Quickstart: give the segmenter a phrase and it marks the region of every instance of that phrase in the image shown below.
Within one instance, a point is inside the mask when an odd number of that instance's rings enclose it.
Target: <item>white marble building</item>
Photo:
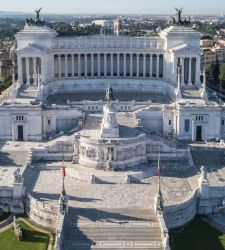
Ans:
[[[101,113],[104,105],[104,93],[108,83],[113,87],[115,94],[115,100],[114,105],[119,112],[130,112],[134,114],[137,126],[141,126],[151,132],[159,134],[164,137],[189,140],[219,140],[224,137],[225,128],[224,121],[225,117],[224,106],[219,104],[219,99],[206,93],[206,87],[202,87],[200,81],[200,34],[188,27],[182,26],[172,26],[160,32],[158,37],[99,36],[79,37],[59,37],[56,32],[45,26],[25,25],[24,29],[16,34],[16,50],[18,65],[18,79],[13,81],[13,88],[7,94],[3,93],[1,97],[0,114],[0,138],[12,140],[34,140],[38,141],[55,136],[61,132],[70,131],[79,125],[88,113]]]
[[[41,84],[45,85],[53,80],[56,84],[62,80],[102,78],[117,79],[161,79],[165,81],[169,81],[174,84],[176,83],[176,70],[178,61],[182,63],[182,74],[181,85],[199,85],[200,53],[200,46],[199,42],[200,34],[189,28],[185,27],[172,26],[160,33],[160,37],[139,37],[105,36],[73,37],[58,37],[54,31],[46,27],[32,26],[27,25],[24,29],[16,35],[18,62],[19,82],[28,85],[37,85],[38,82],[37,75],[41,74]]]

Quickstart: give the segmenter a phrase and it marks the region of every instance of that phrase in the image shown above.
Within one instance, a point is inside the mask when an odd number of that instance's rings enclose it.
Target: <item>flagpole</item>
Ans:
[[[160,183],[161,185],[160,180],[160,152],[159,150],[158,159],[158,172],[157,170],[158,174],[157,172],[158,176],[158,191],[159,193],[161,188]]]

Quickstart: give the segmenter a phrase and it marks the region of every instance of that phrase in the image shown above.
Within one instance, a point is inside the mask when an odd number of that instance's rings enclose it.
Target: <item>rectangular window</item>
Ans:
[[[169,125],[173,124],[172,123],[171,120],[168,121]]]
[[[196,116],[196,121],[203,121],[203,116]]]
[[[222,126],[224,126],[224,119],[222,119]]]
[[[48,125],[51,125],[51,121],[52,120],[48,119]]]
[[[24,120],[24,116],[19,116],[21,115],[17,116],[16,115],[16,120],[19,121],[23,121]]]
[[[190,120],[189,119],[185,119],[185,132],[189,132],[190,128]]]

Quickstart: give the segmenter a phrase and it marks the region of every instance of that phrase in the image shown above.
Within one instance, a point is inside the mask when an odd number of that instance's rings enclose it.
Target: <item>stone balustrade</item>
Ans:
[[[29,194],[27,198],[27,213],[31,220],[32,220],[38,224],[44,226],[44,227],[53,228],[55,229],[57,226],[57,220],[59,213],[59,205],[57,202],[49,201],[43,201],[36,199]]]
[[[197,205],[198,189],[196,189],[189,198],[184,201],[180,202],[180,203],[167,206],[166,204],[164,207],[164,215],[166,224],[169,229],[174,228],[176,228],[182,226],[190,221],[196,216],[197,212]]]
[[[83,49],[92,48],[90,49],[97,48],[104,48],[111,49],[115,48],[126,49],[130,48],[131,49],[144,49],[142,50],[156,49],[163,50],[164,46],[164,40],[158,37],[131,37],[107,36],[91,36],[87,37],[60,37],[54,40],[54,46],[53,46],[55,50],[60,49],[80,49],[85,48]]]
[[[9,100],[12,96],[14,88],[14,87],[15,86],[11,85],[1,93],[0,97],[0,101],[4,101]]]
[[[55,243],[55,250],[61,250],[62,243],[63,239],[63,227],[65,218],[65,214],[60,214],[59,216],[58,225],[56,230]]]

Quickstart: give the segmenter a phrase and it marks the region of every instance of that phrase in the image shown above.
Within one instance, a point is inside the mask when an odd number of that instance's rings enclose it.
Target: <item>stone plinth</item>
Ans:
[[[104,106],[103,113],[103,118],[101,126],[101,138],[118,138],[119,136],[119,130],[117,121],[116,117],[116,113],[114,111],[112,104],[106,104],[108,105]]]
[[[145,136],[146,135],[142,134],[138,136],[133,138],[117,138],[108,140],[101,138],[97,139],[93,138],[80,137],[80,139],[76,139],[76,144],[78,148],[78,163],[83,166],[100,169],[104,169],[109,161],[110,162],[112,169],[116,169],[127,168],[139,165],[147,162]]]

